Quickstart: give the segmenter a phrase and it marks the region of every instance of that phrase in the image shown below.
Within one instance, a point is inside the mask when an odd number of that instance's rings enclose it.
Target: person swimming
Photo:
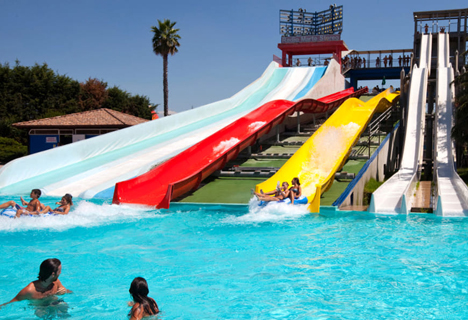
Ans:
[[[25,300],[55,301],[57,299],[52,299],[54,295],[59,295],[72,292],[64,287],[58,278],[59,278],[62,269],[61,260],[54,258],[45,260],[41,263],[38,280],[32,282],[24,288],[10,301],[1,305],[0,306],[1,307],[10,303]]]
[[[283,182],[281,187],[278,186],[277,189],[263,194],[263,190],[259,190],[262,192],[258,193],[254,192],[254,195],[257,196],[258,200],[267,202],[272,201],[280,201],[285,199],[289,197],[289,192],[288,188],[289,184],[287,182]]]
[[[288,190],[290,191],[289,195],[291,202],[291,204],[294,204],[294,200],[296,200],[302,196],[302,188],[300,184],[299,178],[296,177],[292,179],[292,187]]]
[[[70,209],[73,204],[72,200],[73,196],[67,193],[61,199],[61,200],[62,201],[55,203],[60,205],[60,206],[52,210],[50,206],[47,206],[43,207],[41,211],[37,212],[37,214],[42,214],[51,212],[55,214],[58,214],[65,215],[69,213]]]
[[[129,291],[132,296],[133,300],[130,304],[132,308],[129,314],[131,320],[139,320],[146,317],[159,313],[159,309],[157,304],[154,299],[148,296],[149,291],[147,282],[144,278],[140,277],[136,277],[132,282]]]

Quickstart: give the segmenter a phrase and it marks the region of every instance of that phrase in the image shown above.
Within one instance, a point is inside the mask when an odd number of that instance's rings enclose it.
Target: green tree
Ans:
[[[115,86],[108,89],[107,92],[107,100],[104,102],[103,107],[119,111],[125,113],[140,117],[146,119],[151,119],[151,110],[147,107],[151,104],[149,100],[146,96],[139,96],[141,95],[132,96],[127,92]]]
[[[0,141],[0,161],[8,161],[25,153],[26,147],[20,148],[18,147],[27,143],[28,134],[26,130],[18,129],[12,126],[12,123],[51,117],[104,107],[151,120],[151,111],[147,106],[151,104],[147,96],[133,95],[116,87],[107,89],[107,83],[90,78],[83,84],[66,76],[58,74],[49,68],[47,64],[30,66],[21,66],[18,60],[13,68],[8,63],[0,65],[0,137],[13,139]],[[20,142],[19,146],[11,141]]]
[[[173,55],[178,52],[178,48],[180,45],[179,41],[180,37],[178,34],[179,29],[174,28],[176,22],[172,22],[166,18],[162,23],[159,19],[158,21],[159,27],[152,26],[151,28],[154,35],[152,40],[153,48],[153,52],[157,55],[161,55],[163,58],[163,79],[164,101],[164,116],[168,116],[168,54]]]
[[[5,163],[16,158],[23,156],[27,154],[27,147],[12,139],[3,137],[0,137],[0,163]]]

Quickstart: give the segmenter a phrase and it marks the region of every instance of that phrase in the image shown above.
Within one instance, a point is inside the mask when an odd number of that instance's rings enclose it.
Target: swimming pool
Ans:
[[[77,203],[70,216],[11,219],[0,217],[1,264],[0,295],[2,302],[10,300],[18,291],[37,276],[39,264],[46,258],[56,257],[62,260],[61,282],[75,293],[62,296],[69,308],[65,314],[55,315],[56,309],[46,310],[44,318],[95,319],[127,319],[130,283],[135,276],[143,276],[148,280],[150,292],[162,311],[159,319],[376,319],[387,318],[400,319],[465,318],[468,311],[468,260],[468,219],[445,219],[424,215],[389,217],[355,212],[335,213],[326,209],[320,214],[309,214],[297,207],[273,207],[264,212],[251,211],[245,206],[221,206],[175,205],[167,212],[81,201]],[[0,319],[36,319],[36,308],[23,301],[0,309]],[[48,205],[58,199],[43,199]],[[8,199],[2,196],[0,202]]]

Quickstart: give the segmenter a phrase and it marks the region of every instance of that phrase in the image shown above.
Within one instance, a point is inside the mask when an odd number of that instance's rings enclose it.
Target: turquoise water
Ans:
[[[115,206],[98,202],[78,201],[69,216],[11,219],[0,217],[1,264],[0,295],[2,302],[7,301],[37,276],[39,263],[46,258],[56,257],[62,260],[61,282],[75,293],[62,296],[61,313],[55,308],[39,309],[23,301],[0,308],[0,319],[37,319],[36,313],[44,318],[93,319],[127,319],[129,295],[128,287],[135,276],[144,276],[149,284],[150,294],[157,302],[162,312],[158,319],[464,319],[468,313],[468,260],[468,220],[439,218],[428,215],[390,217],[354,212],[335,213],[324,208],[322,214],[307,214],[304,209],[293,207],[273,207],[260,211],[243,206],[211,206],[175,205],[171,210],[161,211]],[[52,204],[56,199],[44,198],[45,204]],[[0,196],[0,203],[8,199]]]

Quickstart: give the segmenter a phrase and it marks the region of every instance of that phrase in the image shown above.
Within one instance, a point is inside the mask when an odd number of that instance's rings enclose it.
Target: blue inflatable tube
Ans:
[[[280,203],[291,204],[291,201],[288,197],[287,199],[278,201],[270,201],[264,202],[266,201],[260,201],[259,206],[267,206],[268,204],[275,203]],[[308,201],[307,197],[303,196],[302,196],[294,200],[294,205],[304,205],[308,203]]]
[[[0,212],[0,216],[4,216],[10,218],[15,218],[17,211],[17,209],[15,208],[8,208],[1,211]],[[32,214],[23,215],[21,216],[34,217],[40,217],[44,215],[58,215],[52,212],[47,212],[49,213],[46,213],[38,215],[30,215]]]

